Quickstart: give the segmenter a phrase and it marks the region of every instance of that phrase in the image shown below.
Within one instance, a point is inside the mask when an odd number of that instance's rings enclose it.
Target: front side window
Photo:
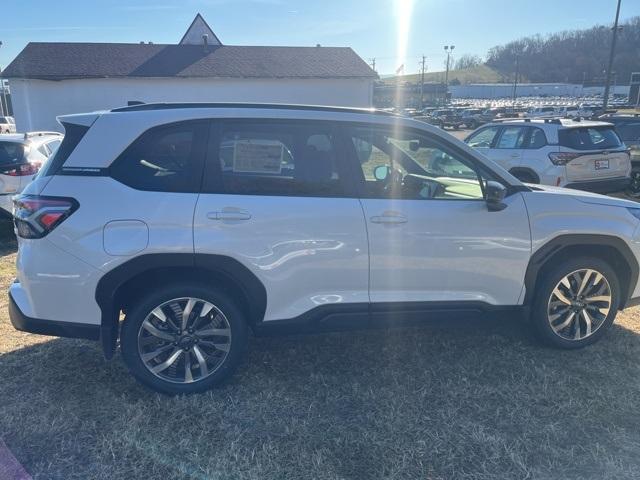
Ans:
[[[358,163],[361,188],[361,195],[367,198],[395,198],[423,200],[431,199],[474,200],[483,199],[483,182],[491,178],[479,174],[477,169],[470,161],[450,149],[439,141],[412,131],[398,131],[375,127],[353,127],[348,134]]]
[[[464,141],[471,147],[476,148],[490,148],[493,144],[493,142],[499,130],[499,127],[495,126],[493,127],[488,127],[484,128],[473,134],[468,138]]]
[[[188,122],[157,127],[146,132],[133,143],[114,163],[111,169],[114,178],[136,189],[154,191],[181,192],[196,192],[199,185],[202,149],[198,145],[206,128],[204,123]]]
[[[230,194],[289,196],[342,196],[346,193],[343,184],[344,176],[334,133],[329,125],[321,124],[311,124],[307,125],[279,123],[258,122],[222,125],[217,151],[209,154],[218,160],[220,176],[217,189]],[[217,175],[218,169],[214,168],[208,171],[206,184],[215,183],[211,176]]]

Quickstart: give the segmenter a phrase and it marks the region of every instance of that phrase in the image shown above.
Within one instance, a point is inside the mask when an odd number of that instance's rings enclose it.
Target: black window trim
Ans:
[[[352,170],[349,166],[348,154],[341,139],[340,130],[334,120],[314,120],[287,118],[229,118],[217,118],[209,120],[209,137],[206,148],[206,157],[200,193],[207,194],[215,194],[253,196],[290,197],[295,198],[358,198],[355,188],[355,183]],[[342,194],[315,193],[311,192],[307,194],[267,193],[254,193],[225,191],[222,181],[222,172],[218,155],[223,128],[234,125],[247,125],[256,124],[277,127],[281,125],[288,125],[297,127],[318,125],[332,134],[335,140],[333,147],[336,151],[338,168],[339,180],[343,190]]]
[[[209,133],[207,120],[197,119],[190,119],[156,125],[144,131],[130,143],[106,169],[100,169],[108,176],[122,184],[139,191],[145,191],[171,193],[200,193],[205,160],[206,149]],[[128,180],[122,179],[116,172],[117,167],[126,160],[126,156],[137,144],[143,137],[155,133],[156,131],[185,126],[186,125],[194,125],[194,141],[192,153],[193,159],[191,175],[185,188],[174,189],[160,188],[144,188]],[[98,176],[104,173],[96,172]]]

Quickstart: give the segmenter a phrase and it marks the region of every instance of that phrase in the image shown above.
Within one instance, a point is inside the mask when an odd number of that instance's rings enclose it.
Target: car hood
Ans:
[[[570,196],[577,200],[585,203],[620,207],[627,208],[640,208],[640,203],[632,201],[584,191],[552,186],[534,184],[527,184],[534,192],[543,194],[560,195]]]

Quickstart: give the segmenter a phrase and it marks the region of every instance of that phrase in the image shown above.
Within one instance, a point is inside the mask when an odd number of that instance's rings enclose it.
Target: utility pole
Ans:
[[[515,107],[517,96],[517,87],[519,71],[519,57],[517,53],[516,52],[515,59],[515,73],[513,91],[512,98],[513,96],[513,107]]]
[[[2,98],[0,98],[0,114],[4,116],[9,114],[9,112],[7,99],[5,89],[4,79],[2,77],[2,69],[0,66],[0,87],[2,90]],[[3,43],[4,42],[0,41],[0,47],[2,47]],[[5,113],[5,109],[6,107],[6,111]]]
[[[605,87],[603,99],[603,113],[607,111],[610,86],[612,69],[617,39],[619,17],[621,2],[621,0],[618,0],[614,24],[613,29],[613,33],[611,47],[606,75]]]
[[[422,55],[421,68],[421,76],[420,97],[420,109],[424,109],[424,79],[426,64],[426,59],[425,55]]]
[[[449,71],[450,55],[452,54],[455,47],[454,45],[448,46],[444,45],[444,49],[447,54],[446,66],[445,81],[445,102],[443,103],[447,103],[448,97],[448,77]]]

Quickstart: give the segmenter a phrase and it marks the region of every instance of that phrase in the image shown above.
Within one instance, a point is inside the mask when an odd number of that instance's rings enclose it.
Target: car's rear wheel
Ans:
[[[620,292],[619,281],[615,272],[609,264],[598,258],[584,257],[561,263],[546,271],[537,287],[532,312],[532,322],[538,334],[547,344],[568,349],[579,348],[595,342],[603,335],[613,322],[617,313],[620,301]]]
[[[229,378],[243,357],[247,341],[247,325],[242,313],[229,296],[222,292],[200,284],[168,285],[143,297],[129,309],[122,327],[121,338],[121,348],[125,362],[133,375],[143,384],[159,392],[170,394],[193,393],[205,391]]]
[[[531,173],[527,171],[521,170],[516,170],[510,173],[514,176],[519,180],[524,183],[528,183],[535,184],[539,183],[539,181],[534,174]]]
[[[631,173],[631,180],[627,192],[628,195],[634,197],[640,197],[640,169],[633,169]]]

